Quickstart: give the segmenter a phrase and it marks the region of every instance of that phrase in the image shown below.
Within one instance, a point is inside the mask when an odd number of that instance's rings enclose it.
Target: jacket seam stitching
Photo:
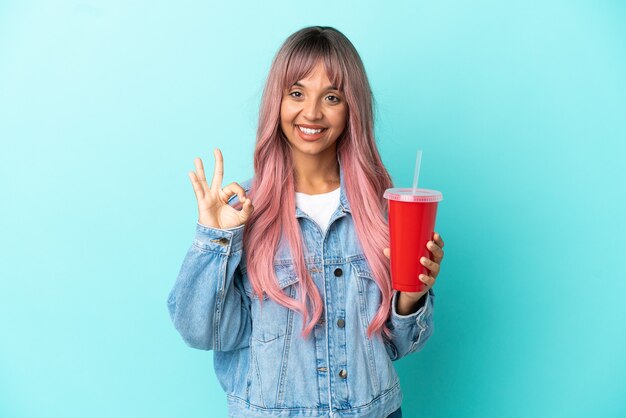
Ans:
[[[367,349],[368,364],[374,385],[374,391],[378,393],[380,386],[373,362],[373,351],[371,339],[367,335],[367,330],[369,318],[367,314],[367,308],[368,308],[365,285],[364,284],[361,277],[363,277],[360,273],[359,269],[355,268],[357,275],[357,285],[359,289],[359,295],[360,305],[359,309],[361,313],[361,323],[364,328],[365,337]]]
[[[215,350],[221,351],[221,342],[219,328],[221,324],[221,317],[223,306],[224,289],[226,278],[228,258],[220,263],[220,271],[218,287],[216,309],[216,313],[214,319]]]
[[[276,406],[281,405],[284,401],[284,387],[286,379],[287,365],[289,361],[290,350],[289,350],[291,343],[291,337],[293,326],[293,310],[288,309],[287,315],[287,329],[286,331],[283,349],[283,358],[279,383],[279,386],[276,401]],[[292,298],[294,295],[292,289]]]
[[[256,405],[236,395],[229,393],[227,397],[238,403],[243,403],[245,407],[246,405],[255,409],[271,411],[277,410],[282,411],[310,411],[319,412],[320,408],[310,407],[277,408],[269,408]],[[367,409],[383,398],[389,396],[394,392],[400,391],[400,381],[398,380],[393,386],[377,396],[367,403],[359,406],[347,409],[351,412],[361,412]],[[332,411],[329,404],[328,412],[334,412]],[[344,412],[348,410],[340,410]]]

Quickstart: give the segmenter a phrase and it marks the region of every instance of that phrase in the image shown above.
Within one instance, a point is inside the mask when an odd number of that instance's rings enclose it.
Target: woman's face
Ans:
[[[313,156],[329,155],[329,158],[335,158],[336,152],[336,141],[345,128],[347,116],[347,106],[343,94],[332,85],[326,74],[323,62],[320,61],[308,77],[296,82],[285,91],[282,98],[280,114],[282,130],[291,145],[294,158],[300,158],[306,155]]]

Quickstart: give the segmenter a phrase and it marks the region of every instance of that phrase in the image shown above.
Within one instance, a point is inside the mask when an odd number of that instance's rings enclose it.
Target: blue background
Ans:
[[[212,173],[212,148],[221,147],[225,161],[224,184],[250,178],[259,100],[272,57],[289,34],[309,24],[331,25],[346,33],[361,54],[375,95],[377,137],[382,156],[398,187],[410,187],[416,148],[424,149],[420,185],[444,192],[436,226],[446,242],[446,256],[437,282],[436,331],[423,351],[396,362],[405,395],[405,417],[626,417],[626,269],[621,261],[625,251],[626,31],[626,4],[622,1],[360,1],[274,2],[142,1],[5,1],[0,2],[0,297],[0,417],[226,417],[226,398],[212,370],[212,353],[187,348],[170,322],[165,302],[194,234],[198,208],[187,173],[198,155]]]

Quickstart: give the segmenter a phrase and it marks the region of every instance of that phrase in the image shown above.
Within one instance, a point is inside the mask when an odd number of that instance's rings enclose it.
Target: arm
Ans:
[[[391,339],[385,338],[385,343],[388,354],[393,361],[397,360],[409,354],[422,349],[428,339],[432,334],[434,330],[433,314],[435,297],[433,289],[431,287],[426,294],[417,302],[417,310],[407,315],[402,315],[398,313],[397,303],[400,292],[395,291],[391,302],[391,313],[389,318],[386,323],[387,327],[391,330],[392,335]]]
[[[436,231],[433,236],[433,241],[427,242],[427,248],[433,253],[433,260],[423,257],[419,260],[429,271],[430,275],[420,274],[419,278],[426,286],[427,291],[417,292],[408,292],[404,295],[395,290],[391,302],[391,313],[386,323],[392,334],[392,338],[384,338],[388,354],[392,360],[396,360],[416,351],[421,350],[428,339],[434,331],[433,315],[435,294],[432,288],[440,271],[440,265],[443,259],[443,247],[444,243],[440,235]],[[383,253],[390,259],[390,248],[384,248]],[[416,296],[420,298],[415,301]]]
[[[409,293],[400,291],[402,292],[398,292],[396,308],[396,312],[400,315],[408,315],[416,312],[420,308],[424,305],[425,299],[424,294],[416,301]]]
[[[171,320],[185,342],[191,347],[204,350],[227,351],[247,347],[251,328],[249,304],[242,287],[239,265],[242,255],[244,225],[227,229],[217,229],[197,223],[195,240],[187,253],[175,283],[169,295],[167,303]]]

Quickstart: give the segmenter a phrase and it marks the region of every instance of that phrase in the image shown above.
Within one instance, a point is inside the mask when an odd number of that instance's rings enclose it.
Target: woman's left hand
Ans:
[[[437,277],[439,273],[444,254],[443,250],[444,242],[439,234],[435,232],[434,235],[433,240],[427,243],[427,249],[433,254],[433,259],[429,259],[423,256],[420,261],[429,271],[429,275],[420,274],[419,279],[421,281],[426,285],[422,292],[406,292],[402,291],[401,293],[412,300],[417,301],[430,290],[434,285]],[[384,255],[390,258],[390,249],[386,247],[383,251]]]

